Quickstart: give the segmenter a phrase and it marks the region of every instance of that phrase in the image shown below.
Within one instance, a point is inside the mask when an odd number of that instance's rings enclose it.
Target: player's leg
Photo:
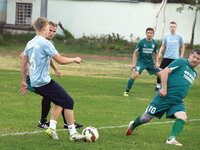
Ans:
[[[133,132],[135,128],[139,126],[140,125],[144,124],[150,121],[153,117],[153,116],[146,113],[145,112],[142,116],[138,116],[135,120],[136,121],[132,121],[129,125],[129,126],[126,131],[126,135],[132,135]]]
[[[174,116],[176,119],[174,124],[172,128],[171,134],[167,141],[165,142],[168,144],[173,144],[178,146],[182,146],[182,144],[177,141],[176,142],[176,137],[180,134],[184,127],[185,123],[186,119],[187,121],[187,116],[185,112],[183,111],[178,111],[180,112],[176,112],[174,115]]]
[[[126,91],[124,92],[124,96],[130,96],[128,94],[132,87],[134,83],[134,82],[139,75],[139,72],[137,71],[133,71],[132,76],[133,77],[130,77],[127,84]]]
[[[163,58],[162,62],[161,60],[160,69],[162,70],[166,68],[174,59]],[[156,87],[154,91],[158,91],[160,88],[161,84],[161,80],[157,75],[157,83]]]
[[[59,117],[62,110],[62,107],[58,106],[59,105],[54,105],[52,109],[50,120],[50,123],[49,127],[46,131],[47,135],[48,135],[53,139],[59,140],[57,139],[59,139],[56,133],[56,129],[57,121]]]
[[[38,127],[46,129],[48,128],[49,124],[47,121],[47,117],[49,113],[51,106],[51,101],[47,98],[43,97],[41,104],[42,109],[41,112],[41,118],[38,124]]]
[[[62,115],[64,124],[64,128],[68,129],[68,125],[64,115],[64,108],[62,111]],[[83,125],[76,122],[74,122],[75,128],[82,128],[83,126]]]
[[[126,89],[124,93],[124,96],[129,96],[129,92],[131,89],[134,83],[134,82],[136,79],[142,72],[146,67],[143,63],[139,62],[137,62],[137,64],[135,68],[133,69],[132,73],[132,77],[130,77],[127,84]]]

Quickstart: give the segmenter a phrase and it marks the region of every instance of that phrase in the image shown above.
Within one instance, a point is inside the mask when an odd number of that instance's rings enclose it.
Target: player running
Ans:
[[[186,111],[183,100],[187,94],[191,85],[192,85],[195,80],[197,76],[197,72],[193,69],[200,64],[200,48],[197,49],[194,49],[190,54],[188,60],[181,58],[175,60],[161,72],[161,80],[162,86],[159,92],[155,96],[146,110],[142,116],[138,116],[135,121],[132,121],[126,131],[126,135],[132,135],[133,132],[136,127],[140,125],[148,122],[154,117],[156,117],[160,119],[164,114],[165,112],[167,118],[174,118],[176,119],[174,125],[173,125],[170,137],[168,138],[166,142],[167,144],[171,144],[179,146],[183,145],[177,141],[176,138],[179,135],[183,128],[187,119]]]

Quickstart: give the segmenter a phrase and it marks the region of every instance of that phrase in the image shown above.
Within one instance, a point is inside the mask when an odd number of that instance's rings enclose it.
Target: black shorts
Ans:
[[[58,83],[53,80],[51,80],[49,84],[39,87],[34,87],[34,89],[35,89],[37,93],[46,98],[50,100],[55,104],[60,106],[65,109],[68,109],[73,110],[73,108],[74,102],[72,98]]]
[[[169,64],[175,60],[176,59],[163,58],[162,62],[161,60],[160,68],[162,69],[166,68]]]

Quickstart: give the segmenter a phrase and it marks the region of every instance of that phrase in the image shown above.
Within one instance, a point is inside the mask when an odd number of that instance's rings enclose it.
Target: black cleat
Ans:
[[[85,125],[77,124],[79,123],[74,123],[76,129],[83,127]],[[64,124],[64,128],[67,129],[68,129],[68,125],[66,124]]]
[[[48,129],[49,125],[49,122],[43,123],[42,124],[39,120],[38,126],[39,128]]]
[[[154,90],[156,92],[160,91],[158,90],[160,89],[156,87]]]

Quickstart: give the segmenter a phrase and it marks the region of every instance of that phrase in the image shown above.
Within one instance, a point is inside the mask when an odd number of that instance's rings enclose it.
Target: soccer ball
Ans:
[[[86,127],[82,132],[82,136],[83,134],[86,138],[86,142],[94,142],[99,138],[99,134],[97,129],[95,127],[89,126],[90,127]]]

